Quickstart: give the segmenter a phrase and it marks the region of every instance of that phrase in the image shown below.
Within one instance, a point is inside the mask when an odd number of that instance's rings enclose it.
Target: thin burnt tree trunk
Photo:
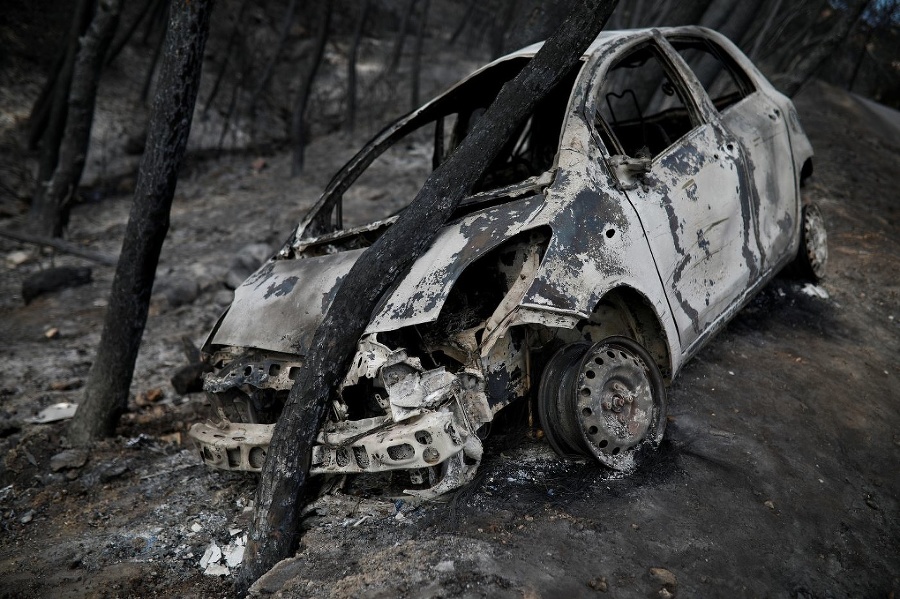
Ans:
[[[351,135],[355,132],[356,118],[357,70],[357,63],[359,48],[370,6],[372,0],[365,0],[362,11],[356,26],[348,60],[347,114],[348,130]]]
[[[80,47],[73,70],[65,129],[60,145],[57,167],[42,193],[35,198],[30,214],[32,230],[53,237],[60,237],[67,223],[72,200],[82,175],[90,140],[96,96],[105,55],[115,33],[121,9],[121,0],[100,0],[93,19],[86,33],[81,39]]]
[[[792,97],[797,94],[807,81],[813,77],[820,67],[834,51],[846,38],[868,5],[871,0],[855,0],[846,4],[845,13],[836,17],[837,21],[825,38],[816,43],[809,52],[802,53],[787,72],[780,77],[777,82],[780,89],[784,94]]]
[[[757,59],[763,43],[769,40],[769,34],[776,15],[780,13],[783,0],[774,0],[774,4],[770,9],[764,22],[761,28],[754,38],[752,46],[748,52],[748,56],[753,62]]]
[[[99,347],[90,371],[81,402],[68,430],[69,441],[77,445],[86,445],[99,438],[111,434],[126,407],[134,366],[146,321],[152,287],[160,253],[168,229],[170,209],[177,180],[177,170],[182,161],[187,143],[198,87],[213,0],[172,0],[164,56],[150,120],[146,148],[141,161],[135,193],[109,300]]]
[[[413,61],[411,77],[411,106],[410,110],[415,110],[419,105],[421,64],[422,54],[430,0],[423,0],[419,24],[413,56]]]
[[[155,47],[151,62],[147,71],[140,96],[142,102],[146,102],[150,94],[154,75],[156,71],[160,56],[164,47],[166,35],[166,31],[163,30]],[[164,8],[166,13],[171,9],[168,5]]]
[[[503,87],[476,127],[426,181],[416,198],[401,214],[396,222],[359,258],[341,284],[321,324],[317,328],[305,360],[274,431],[256,495],[256,507],[250,528],[248,545],[236,585],[242,595],[257,578],[296,549],[300,535],[300,510],[309,493],[308,477],[312,444],[324,421],[331,396],[354,353],[373,310],[386,290],[427,248],[436,234],[536,105],[578,64],[580,57],[601,30],[615,6],[617,0],[584,0],[578,2],[567,20],[520,73]]]
[[[413,12],[417,0],[409,0],[407,7],[403,14],[395,42],[393,48],[391,57],[386,70],[387,73],[394,73],[399,65],[401,59],[411,15]]]
[[[125,31],[118,41],[111,45],[104,62],[107,66],[111,64],[131,39],[134,33],[154,6],[162,0],[147,0],[137,16],[130,26]]]
[[[33,149],[44,142],[48,129],[55,127],[60,136],[64,125],[65,111],[75,58],[78,51],[80,37],[86,30],[92,18],[95,0],[79,0],[73,13],[73,19],[66,42],[42,91],[32,109],[29,119],[29,147]],[[46,174],[48,178],[55,166],[55,162]],[[64,122],[59,123],[60,114]]]
[[[480,0],[470,0],[470,1],[462,18],[450,37],[448,44],[453,45],[457,40],[465,29],[471,18],[479,1]]]
[[[228,39],[226,43],[221,65],[211,90],[202,110],[202,116],[206,116],[218,93],[229,63],[229,58],[231,54],[231,50],[243,25],[242,18],[249,0],[242,0],[239,8]]]
[[[292,165],[291,172],[292,176],[298,176],[302,171],[305,158],[305,149],[307,144],[308,128],[306,117],[307,108],[314,81],[324,56],[324,52],[329,33],[332,11],[332,3],[328,2],[321,7],[322,17],[318,31],[314,53],[303,76],[292,116],[291,130],[292,150]]]
[[[56,169],[59,153],[68,113],[68,103],[76,57],[78,53],[80,36],[86,31],[93,16],[95,0],[80,0],[76,8],[62,65],[52,84],[52,90],[47,97],[47,104],[32,114],[30,144],[39,138],[40,153],[35,191],[31,207],[30,222],[37,222],[36,214],[40,212],[47,183]]]
[[[247,103],[246,114],[253,115],[255,112],[256,102],[268,84],[272,76],[274,69],[286,43],[292,25],[296,14],[297,0],[290,0],[284,14],[278,40],[273,53],[263,69],[263,72]]]

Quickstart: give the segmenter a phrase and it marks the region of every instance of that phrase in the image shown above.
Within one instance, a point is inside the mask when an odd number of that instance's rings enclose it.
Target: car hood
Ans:
[[[234,301],[207,342],[219,346],[249,347],[291,354],[306,355],[315,331],[330,306],[342,280],[365,250],[358,249],[321,256],[295,259],[271,259],[253,274],[236,290]],[[435,320],[454,283],[467,266],[515,234],[545,223],[545,219],[538,218],[544,205],[544,196],[539,194],[479,211],[446,225],[438,234],[430,247],[395,284],[375,310],[366,332],[383,332]]]

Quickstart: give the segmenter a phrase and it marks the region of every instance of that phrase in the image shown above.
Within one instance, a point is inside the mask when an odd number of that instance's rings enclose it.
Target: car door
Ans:
[[[750,233],[753,225],[740,146],[674,67],[672,49],[663,47],[656,39],[627,51],[609,68],[595,87],[595,122],[611,154],[610,165],[620,182],[620,188],[639,215],[678,329],[681,347],[689,352],[741,298],[758,275],[759,257],[756,241]]]
[[[784,258],[789,254],[799,212],[790,140],[784,115],[774,100],[756,86],[753,79],[723,46],[708,38],[681,34],[674,36],[668,40],[704,89],[724,128],[739,141],[746,163],[745,167],[751,178],[747,186],[751,192],[751,205],[754,215],[754,233],[760,250],[762,271],[768,271],[783,265]]]

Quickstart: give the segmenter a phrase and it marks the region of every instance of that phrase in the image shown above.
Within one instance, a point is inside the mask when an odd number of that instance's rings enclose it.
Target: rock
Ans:
[[[163,307],[173,308],[193,303],[199,297],[201,290],[200,284],[195,277],[182,276],[184,277],[172,277],[164,280],[155,286],[152,302],[158,306],[163,303]]]
[[[33,273],[24,279],[22,285],[22,296],[24,301],[27,305],[38,296],[68,288],[84,285],[92,282],[92,269],[88,267],[52,267]]]
[[[267,244],[249,244],[240,249],[233,258],[225,282],[230,289],[235,289],[241,285],[243,281],[268,259],[272,253],[272,249]]]
[[[677,580],[674,574],[670,571],[664,568],[653,567],[655,568],[650,568],[650,575],[665,586],[671,588],[668,590],[673,590],[677,585]]]
[[[775,511],[775,506],[773,502],[770,500],[768,500],[764,502],[764,506],[771,510]]]
[[[601,576],[597,578],[593,579],[588,582],[588,586],[593,589],[600,592],[607,592],[608,588],[608,584],[606,578]]]
[[[73,469],[82,467],[86,464],[88,457],[88,451],[81,449],[68,449],[51,457],[50,462],[50,467],[52,471],[57,472],[64,469]]]
[[[30,523],[33,519],[34,514],[34,510],[28,510],[20,519],[21,524],[25,524]]]
[[[666,588],[665,587],[661,589],[660,589],[658,593],[658,596],[662,599],[671,599],[674,597],[674,593],[670,591]]]
[[[8,268],[14,268],[31,260],[33,257],[32,253],[20,250],[11,252],[6,255],[5,261]]]
[[[60,331],[57,327],[52,327],[47,329],[44,333],[44,337],[47,339],[58,339],[60,336]]]
[[[209,564],[204,571],[204,575],[215,576],[226,576],[230,574],[230,570],[227,566],[219,564]]]
[[[440,572],[450,573],[455,571],[455,564],[453,560],[443,560],[435,565],[434,568],[435,571]]]

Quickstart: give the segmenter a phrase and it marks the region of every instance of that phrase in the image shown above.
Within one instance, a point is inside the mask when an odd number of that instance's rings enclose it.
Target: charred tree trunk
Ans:
[[[616,0],[584,0],[578,3],[562,27],[556,32],[517,77],[504,86],[477,126],[430,176],[419,193],[398,219],[356,262],[338,290],[332,304],[315,333],[309,352],[276,426],[261,476],[244,560],[236,585],[242,594],[254,580],[296,549],[300,533],[300,510],[309,493],[308,476],[312,443],[323,423],[332,394],[351,358],[376,304],[393,282],[425,251],[439,230],[538,102],[546,96],[579,61],[583,53],[602,28],[615,6]]]
[[[348,130],[352,135],[355,131],[356,119],[357,70],[357,63],[359,48],[370,6],[372,0],[366,0],[365,2],[355,30],[348,60],[347,114]]]
[[[414,110],[419,106],[421,63],[422,54],[430,0],[423,0],[413,57],[413,61],[411,79],[411,106],[410,110]]]
[[[121,0],[100,0],[94,18],[82,39],[73,71],[65,129],[60,145],[57,167],[42,193],[35,197],[30,214],[33,231],[54,237],[61,236],[68,219],[71,202],[81,178],[89,145],[96,95],[105,55],[115,33],[121,8]]]
[[[297,97],[292,117],[291,132],[292,148],[293,146],[291,176],[298,176],[303,168],[307,141],[308,129],[306,121],[306,111],[314,80],[324,56],[324,52],[329,33],[332,11],[332,2],[327,2],[322,8],[322,18],[317,36],[315,51],[304,75]]]
[[[112,287],[100,342],[78,410],[69,427],[69,442],[83,446],[103,436],[112,434],[120,416],[125,411],[134,366],[144,329],[156,267],[169,224],[169,215],[177,178],[177,172],[186,148],[200,77],[204,49],[208,32],[212,0],[174,0],[171,4],[165,51],[149,126],[146,148],[142,158],[134,198]]]

